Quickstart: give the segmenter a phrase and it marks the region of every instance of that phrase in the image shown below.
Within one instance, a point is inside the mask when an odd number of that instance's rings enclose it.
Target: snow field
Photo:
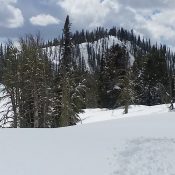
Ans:
[[[121,118],[102,122],[57,129],[2,129],[0,133],[0,148],[1,152],[0,161],[0,172],[4,175],[51,175],[63,174],[66,175],[87,175],[91,174],[94,175],[98,174],[105,175],[133,175],[171,175],[175,174],[175,129],[174,125],[175,121],[175,117],[173,112],[163,112],[165,113],[151,114],[142,116]]]

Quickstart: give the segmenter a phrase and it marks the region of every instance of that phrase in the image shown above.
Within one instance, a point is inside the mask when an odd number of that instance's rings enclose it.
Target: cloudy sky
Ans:
[[[103,26],[108,28],[113,26],[124,27],[128,29],[134,29],[138,33],[143,35],[146,37],[150,37],[152,41],[156,41],[168,44],[170,46],[175,48],[175,0],[0,0],[0,41],[9,38],[17,38],[27,33],[36,33],[40,31],[44,38],[48,39],[60,35],[60,32],[63,27],[64,21],[67,14],[69,14],[71,18],[72,26],[72,30],[85,28],[86,29],[93,29],[98,26]]]

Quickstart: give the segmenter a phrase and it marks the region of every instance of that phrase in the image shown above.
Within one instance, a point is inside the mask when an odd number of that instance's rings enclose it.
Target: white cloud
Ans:
[[[7,19],[7,27],[11,28],[15,28],[20,27],[24,24],[24,20],[21,10],[12,6],[9,5],[8,8],[9,11],[13,13],[12,14],[13,18],[11,18]]]
[[[1,36],[6,35],[6,36],[13,35],[12,30],[7,30],[2,27],[12,28],[16,28],[22,26],[24,22],[22,11],[16,6],[19,4],[23,10],[23,12],[26,17],[31,16],[30,23],[36,26],[45,26],[53,24],[59,24],[60,20],[48,14],[57,14],[62,18],[65,15],[69,14],[74,28],[78,29],[87,28],[93,29],[97,26],[112,27],[112,26],[123,27],[127,29],[134,29],[136,33],[151,39],[154,43],[155,41],[166,43],[170,45],[175,45],[175,10],[175,0],[151,0],[153,1],[145,0],[36,0],[30,0],[30,9],[26,4],[27,0],[26,1],[20,0],[0,0],[0,18]],[[47,6],[47,14],[41,14],[36,16],[32,15],[38,13],[43,13]],[[35,27],[30,25],[30,30],[36,29]],[[28,24],[27,22],[23,30],[26,30]],[[51,30],[46,27],[42,30]],[[47,31],[48,35],[50,35],[51,31]]]
[[[126,26],[135,29],[137,33],[143,34],[142,35],[150,38],[154,42],[162,42],[171,45],[175,45],[175,40],[172,38],[175,38],[175,10],[174,12],[175,5],[175,1],[173,0],[159,0],[149,1],[131,0],[133,1],[127,0],[118,0],[122,5],[123,9],[120,10],[120,16],[122,16],[123,26]],[[129,18],[130,22],[126,20]],[[126,12],[124,11],[128,11],[128,15]],[[120,17],[116,19],[116,20],[120,19]],[[121,24],[121,20],[119,23]]]
[[[60,22],[60,20],[48,14],[39,14],[39,15],[31,17],[30,20],[31,24],[41,26],[45,26],[53,24],[59,24]]]
[[[0,25],[1,27],[12,28],[16,28],[21,27],[24,23],[24,17],[23,19],[22,11],[20,9],[13,6],[13,3],[17,3],[17,0],[0,0],[1,5],[0,8]]]
[[[17,0],[0,0],[0,3],[7,3],[5,4],[13,3],[17,3]]]
[[[111,12],[116,13],[119,9],[119,4],[117,4],[116,0],[107,0],[103,1],[99,0],[58,0],[58,5],[65,9],[66,13],[70,14],[71,18],[72,18],[74,23],[79,25],[83,27],[93,27],[91,28],[104,24],[106,20],[106,18]]]
[[[169,9],[168,11],[164,9],[159,10],[153,9],[140,9],[140,10],[129,7],[126,8],[132,13],[132,21],[134,25],[133,27],[137,32],[142,34],[143,36],[150,37],[152,41],[157,42],[155,41],[160,42],[169,43],[170,45],[174,43],[175,45],[173,38],[175,38],[175,13],[173,10]]]
[[[159,42],[167,43],[171,45],[175,44],[175,10],[174,12],[175,4],[175,0],[156,0],[152,1],[146,0],[102,0],[104,1],[98,0],[57,0],[57,4],[63,9],[64,9],[66,14],[69,14],[72,19],[73,25],[80,28],[93,28],[97,26],[113,26],[124,27],[128,29],[134,29],[138,33],[148,38],[149,37],[154,42],[158,41]]]
[[[164,11],[156,15],[152,16],[151,20],[146,22],[146,28],[151,32],[151,36],[155,39],[153,40],[158,40],[159,42],[164,41],[166,43],[168,42],[172,44],[174,43],[175,33],[175,14],[174,10],[170,10],[168,11]]]

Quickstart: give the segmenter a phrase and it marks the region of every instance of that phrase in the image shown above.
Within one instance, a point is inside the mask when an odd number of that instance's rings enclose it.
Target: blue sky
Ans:
[[[99,26],[103,26],[108,28],[113,26],[124,27],[128,29],[134,29],[136,33],[140,34],[146,37],[150,37],[153,42],[155,41],[165,43],[174,48],[175,42],[175,0],[151,0],[153,1],[145,0],[96,0],[0,0],[0,40],[9,38],[13,39],[22,36],[26,33],[36,33],[40,31],[44,38],[49,39],[60,35],[60,32],[63,27],[64,21],[67,14],[69,14],[71,18],[72,26],[72,30],[78,29],[78,30],[83,28],[88,29],[93,29]]]

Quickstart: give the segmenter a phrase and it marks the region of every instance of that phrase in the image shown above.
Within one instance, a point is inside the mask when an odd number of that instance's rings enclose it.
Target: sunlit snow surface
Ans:
[[[84,124],[98,122],[102,121],[111,120],[122,118],[124,119],[130,117],[143,116],[148,115],[157,116],[158,114],[165,113],[169,112],[169,104],[165,104],[163,105],[150,106],[136,105],[131,105],[129,108],[129,112],[128,114],[124,114],[124,110],[123,108],[113,109],[115,110],[101,109],[97,109],[99,108],[93,109],[86,109],[83,111],[85,112],[80,114],[81,122],[82,123]]]
[[[175,175],[175,113],[168,110],[168,105],[159,105],[150,107],[146,106],[130,106],[129,110],[129,114],[123,114],[123,108],[114,110],[100,109],[86,109],[84,113],[80,115],[83,124],[80,123],[76,126],[64,128],[52,129],[0,129],[0,174],[5,175],[84,175],[155,175]]]

